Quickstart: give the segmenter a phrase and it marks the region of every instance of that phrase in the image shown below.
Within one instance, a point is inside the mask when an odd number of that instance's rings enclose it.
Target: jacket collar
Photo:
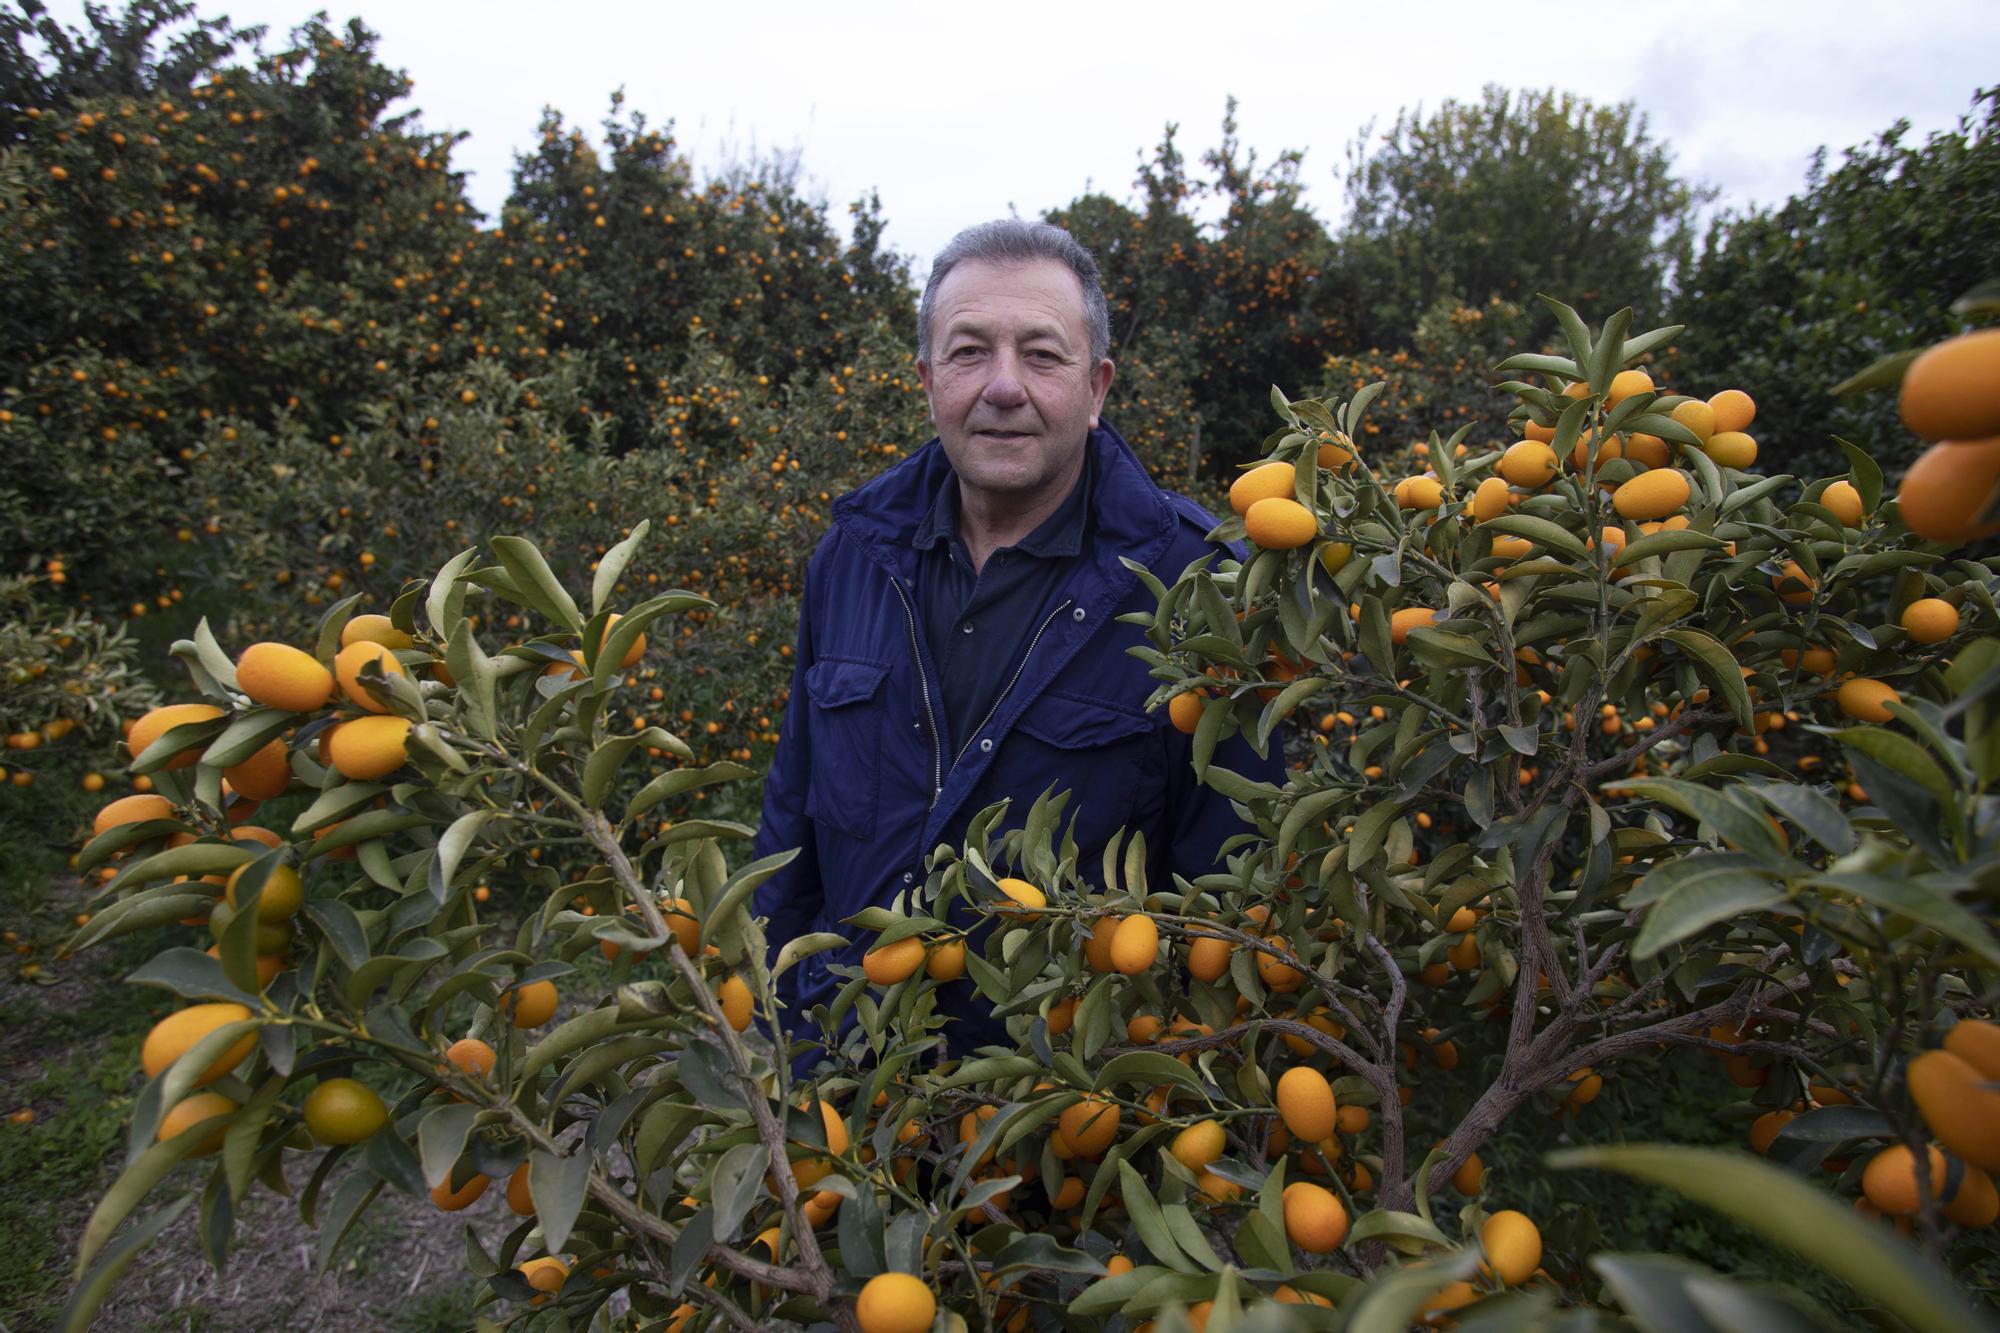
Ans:
[[[914,578],[916,547],[938,520],[933,507],[940,505],[948,482],[952,486],[951,515],[956,516],[955,475],[938,439],[934,437],[908,458],[833,503],[832,522],[900,578]],[[1077,516],[1081,526],[1086,512],[1102,549],[1134,553],[1169,539],[1175,519],[1169,504],[1126,441],[1109,425],[1099,424],[1086,440],[1089,481],[1079,483],[1079,491],[1088,488]]]

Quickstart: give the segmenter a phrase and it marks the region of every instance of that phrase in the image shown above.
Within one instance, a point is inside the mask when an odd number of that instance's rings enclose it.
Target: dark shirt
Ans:
[[[1006,692],[1043,621],[1065,597],[1068,577],[1089,539],[1093,467],[1086,452],[1085,468],[1063,504],[1018,544],[990,552],[983,569],[976,573],[960,531],[960,498],[957,476],[949,471],[915,537],[919,556],[917,593],[931,655],[939,673],[948,756],[955,757],[972,741]]]

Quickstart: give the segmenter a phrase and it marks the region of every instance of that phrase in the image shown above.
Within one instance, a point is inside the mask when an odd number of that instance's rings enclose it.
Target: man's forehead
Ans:
[[[1067,333],[1080,329],[1085,319],[1080,281],[1067,267],[1051,260],[1037,260],[1013,264],[968,261],[953,268],[939,285],[937,300],[945,329],[984,325],[1003,312],[1017,319],[1025,315],[1030,323],[1046,324]]]

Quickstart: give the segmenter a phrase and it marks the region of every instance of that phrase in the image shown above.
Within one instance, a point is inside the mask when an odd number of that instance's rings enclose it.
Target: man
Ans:
[[[807,574],[792,691],[765,793],[756,856],[798,846],[800,855],[755,895],[774,952],[794,936],[828,930],[856,936],[850,947],[809,958],[779,981],[794,1019],[839,989],[827,963],[858,963],[868,939],[840,921],[922,882],[925,855],[941,843],[959,843],[972,815],[1004,796],[1011,827],[1050,785],[1069,789],[1081,866],[1098,866],[1103,846],[1121,826],[1144,830],[1154,885],[1217,870],[1219,845],[1243,827],[1226,800],[1193,781],[1189,738],[1142,704],[1156,683],[1128,649],[1144,636],[1117,616],[1156,609],[1152,595],[1119,558],[1130,557],[1170,584],[1191,562],[1220,552],[1203,538],[1215,520],[1189,499],[1159,490],[1126,443],[1098,418],[1113,377],[1107,309],[1094,259],[1062,229],[1008,219],[962,231],[938,257],[920,303],[918,371],[938,437],[880,477],[838,500]],[[948,988],[940,1009],[959,1017],[946,1034],[955,1051],[1006,1037],[964,980]],[[1278,747],[1266,761],[1231,739],[1215,760],[1255,778],[1280,778]]]

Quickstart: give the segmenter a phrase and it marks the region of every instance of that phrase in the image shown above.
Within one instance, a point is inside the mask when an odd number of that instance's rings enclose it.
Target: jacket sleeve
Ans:
[[[753,912],[764,919],[771,964],[785,943],[810,931],[822,906],[824,894],[812,821],[805,815],[811,760],[811,712],[804,680],[813,659],[809,576],[807,593],[802,597],[793,676],[775,754],[766,775],[759,828],[753,846],[754,859],[797,847],[799,855],[755,890]]]

